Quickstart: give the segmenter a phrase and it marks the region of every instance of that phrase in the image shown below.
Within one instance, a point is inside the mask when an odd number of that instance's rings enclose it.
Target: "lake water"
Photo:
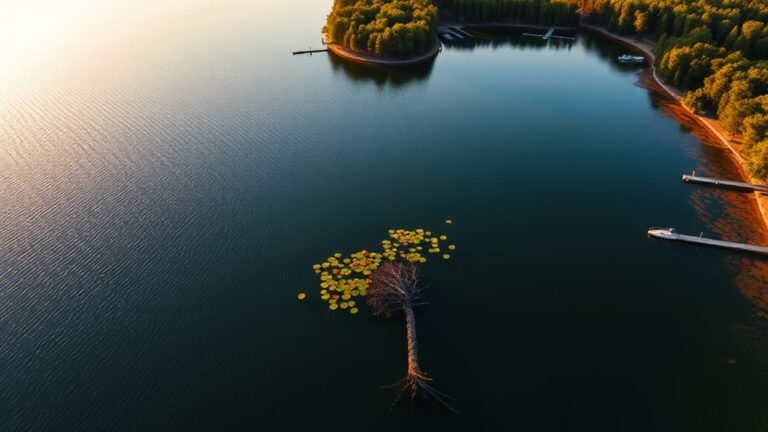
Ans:
[[[476,42],[448,45],[431,65],[413,70],[385,70],[346,64],[325,54],[292,57],[291,50],[317,45],[330,1],[27,2],[6,14],[3,30],[19,37],[3,39],[0,78],[0,409],[3,430],[299,430],[764,431],[768,424],[768,260],[647,239],[649,226],[675,226],[682,232],[768,244],[749,195],[684,185],[679,175],[692,171],[734,178],[737,174],[722,150],[708,143],[664,98],[643,87],[637,68],[613,60],[626,49],[585,33],[574,43],[548,43],[522,38],[517,30],[495,32]],[[421,361],[439,389],[456,398],[457,416],[425,406],[391,406],[395,394],[380,388],[405,374],[405,329],[402,321],[373,318],[364,307],[359,316],[330,312],[320,300],[312,265],[330,254],[375,247],[391,227],[444,231],[458,246],[451,261],[426,264],[431,304],[417,312]]]

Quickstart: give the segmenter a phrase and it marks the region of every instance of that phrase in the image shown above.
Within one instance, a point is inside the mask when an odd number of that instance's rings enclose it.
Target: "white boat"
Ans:
[[[678,239],[678,235],[675,231],[675,228],[650,228],[648,231],[648,235],[658,238],[674,240]]]
[[[625,54],[618,57],[619,62],[626,63],[643,63],[645,60],[643,56],[637,56]]]

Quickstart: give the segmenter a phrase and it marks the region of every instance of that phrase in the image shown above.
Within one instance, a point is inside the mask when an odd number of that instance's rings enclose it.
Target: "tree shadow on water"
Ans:
[[[429,77],[432,71],[434,63],[434,59],[422,64],[403,67],[392,67],[361,64],[342,59],[329,53],[328,58],[334,73],[341,73],[353,81],[363,83],[372,83],[379,87],[383,87],[387,86],[397,88],[424,81]]]

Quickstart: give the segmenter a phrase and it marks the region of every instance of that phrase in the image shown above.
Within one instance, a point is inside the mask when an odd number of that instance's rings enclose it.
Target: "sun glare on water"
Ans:
[[[56,51],[57,47],[72,38],[77,31],[78,25],[84,17],[93,11],[93,2],[72,0],[30,0],[19,2],[7,2],[3,4],[0,16],[0,86],[13,85],[9,81],[29,68],[35,66],[38,61]]]

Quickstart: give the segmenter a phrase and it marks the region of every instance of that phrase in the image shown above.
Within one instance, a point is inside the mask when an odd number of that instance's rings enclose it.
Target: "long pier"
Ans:
[[[553,34],[555,30],[554,28],[550,28],[545,34],[529,33],[522,33],[523,36],[539,37],[543,39],[543,40],[556,39],[575,41],[576,39],[575,37],[557,36]]]
[[[292,52],[293,55],[302,54],[309,54],[322,52],[326,52],[329,50],[327,49],[314,49],[310,48],[306,50],[297,50]]]
[[[727,180],[691,175],[682,175],[682,181],[688,183],[694,183],[720,187],[739,190],[763,192],[768,193],[768,186],[759,184],[746,183],[742,182]]]
[[[648,230],[648,235],[652,237],[666,240],[679,241],[703,245],[708,246],[759,254],[768,256],[768,247],[764,247],[741,243],[712,239],[681,234],[676,233],[675,228],[652,228]]]

